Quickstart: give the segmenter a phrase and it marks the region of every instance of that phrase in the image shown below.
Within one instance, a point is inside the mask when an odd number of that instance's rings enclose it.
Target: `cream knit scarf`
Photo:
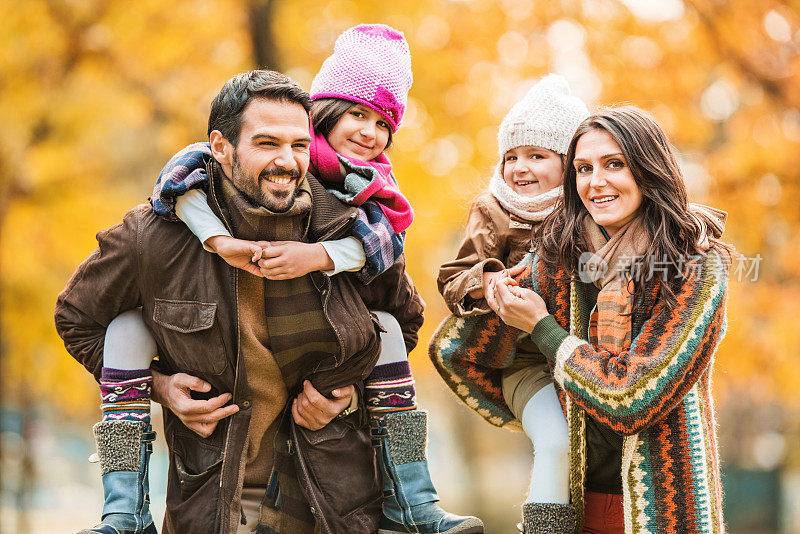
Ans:
[[[563,187],[559,186],[547,192],[531,197],[522,196],[515,192],[504,180],[501,173],[502,163],[496,169],[490,181],[489,188],[491,193],[504,208],[511,213],[527,221],[538,222],[546,218],[554,209],[563,196]]]

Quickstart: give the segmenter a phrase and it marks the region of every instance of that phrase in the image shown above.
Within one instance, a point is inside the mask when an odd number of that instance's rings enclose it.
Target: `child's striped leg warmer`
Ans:
[[[404,360],[376,366],[365,382],[366,400],[367,408],[373,416],[381,416],[388,413],[412,410],[417,409],[414,381],[408,360]]]
[[[100,381],[102,421],[115,420],[137,421],[150,423],[150,405],[152,378],[152,374],[149,369],[123,370],[103,367]]]

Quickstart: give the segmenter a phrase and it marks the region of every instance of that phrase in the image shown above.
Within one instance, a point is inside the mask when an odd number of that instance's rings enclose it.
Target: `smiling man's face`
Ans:
[[[233,148],[231,162],[230,177],[234,185],[252,200],[274,212],[284,212],[293,206],[295,195],[309,167],[310,151],[309,118],[305,109],[299,104],[286,101],[255,98],[247,106],[242,115],[242,126],[238,144]]]

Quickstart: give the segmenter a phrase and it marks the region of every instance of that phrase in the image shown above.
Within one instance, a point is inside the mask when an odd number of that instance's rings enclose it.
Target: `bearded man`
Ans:
[[[157,344],[158,359],[153,365],[159,376],[196,377],[210,386],[207,397],[218,399],[230,392],[231,404],[205,437],[195,432],[170,410],[164,409],[164,425],[170,460],[164,533],[234,533],[253,517],[244,517],[245,501],[258,513],[258,533],[376,532],[380,513],[381,485],[363,403],[363,381],[373,368],[380,350],[380,325],[368,309],[384,309],[399,319],[409,350],[415,346],[424,304],[404,271],[403,259],[365,287],[349,272],[330,277],[316,271],[292,280],[269,280],[235,268],[215,254],[208,253],[187,227],[157,218],[147,204],[129,210],[121,224],[98,234],[99,246],[77,269],[56,302],[56,327],[70,353],[100,380],[106,327],[120,313],[138,308]],[[310,96],[286,76],[272,71],[253,71],[232,77],[212,102],[208,132],[213,159],[206,168],[209,178],[208,205],[236,237],[248,240],[317,242],[344,236],[355,219],[355,209],[338,201],[308,171]],[[136,440],[131,455],[138,470],[139,506],[147,503],[147,463],[152,435],[148,426]],[[302,427],[293,420],[290,406],[299,395],[314,400],[318,431]],[[106,504],[122,502],[124,490],[112,484],[106,488]],[[110,452],[100,462],[115,463],[114,444],[124,440],[112,434]]]

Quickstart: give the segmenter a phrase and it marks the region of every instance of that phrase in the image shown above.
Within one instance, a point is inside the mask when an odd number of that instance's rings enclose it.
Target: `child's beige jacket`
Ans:
[[[471,290],[482,288],[482,273],[499,271],[517,264],[531,248],[532,234],[540,222],[533,222],[522,219],[504,209],[488,190],[477,196],[473,201],[465,231],[465,235],[456,258],[440,266],[438,281],[438,288],[451,312],[459,316],[469,316],[491,312],[484,299],[474,300],[468,294]]]

